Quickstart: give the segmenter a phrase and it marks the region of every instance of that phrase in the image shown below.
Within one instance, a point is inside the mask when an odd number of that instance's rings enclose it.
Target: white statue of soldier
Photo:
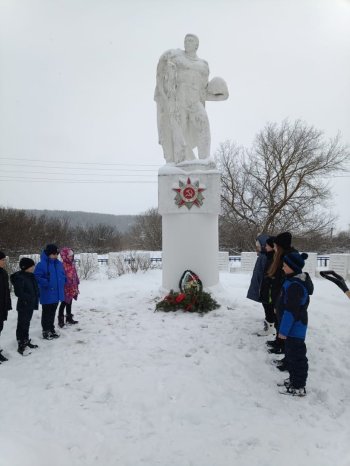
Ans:
[[[160,58],[157,69],[157,81],[154,100],[157,104],[157,115],[159,142],[163,149],[166,162],[178,164],[182,162],[197,159],[192,149],[197,148],[199,159],[204,161],[210,158],[210,131],[209,122],[205,108],[205,101],[217,101],[226,100],[229,94],[225,80],[217,77],[208,82],[209,72],[209,67],[207,62],[197,56],[199,41],[198,37],[192,34],[186,34],[184,42],[184,50],[174,49],[165,52]]]

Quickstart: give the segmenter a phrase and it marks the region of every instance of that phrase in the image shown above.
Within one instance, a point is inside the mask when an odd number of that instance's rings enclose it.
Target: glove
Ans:
[[[333,271],[320,271],[320,275],[324,278],[325,278],[331,281],[337,285],[345,294],[349,289],[347,286],[343,277]]]

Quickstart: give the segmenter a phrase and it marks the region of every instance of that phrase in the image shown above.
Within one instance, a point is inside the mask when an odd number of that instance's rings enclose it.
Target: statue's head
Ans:
[[[193,34],[186,34],[184,41],[184,47],[186,52],[196,52],[199,46],[199,40],[197,36]]]

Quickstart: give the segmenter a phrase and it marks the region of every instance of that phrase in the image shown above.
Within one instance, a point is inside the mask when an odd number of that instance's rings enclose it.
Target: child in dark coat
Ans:
[[[308,274],[301,272],[309,255],[296,252],[292,252],[283,256],[283,270],[285,275],[285,279],[282,286],[282,290],[278,305],[279,314],[281,319],[279,329],[279,338],[285,341],[285,357],[290,377],[281,384],[285,388],[280,393],[296,396],[306,396],[306,391],[305,387],[308,373],[308,360],[306,356],[306,351],[305,339],[308,323],[308,316],[307,309],[310,301],[309,297],[313,292],[313,284]]]
[[[275,311],[275,324],[278,331],[280,321],[278,302],[280,297],[282,285],[284,280],[283,263],[283,256],[291,252],[297,252],[295,248],[291,246],[292,240],[292,236],[290,232],[283,232],[274,237],[274,249],[275,251],[272,263],[268,270],[267,275],[271,281],[270,293],[271,301]],[[284,340],[278,339],[278,333],[277,331],[275,340],[266,342],[269,348],[269,353],[282,354],[284,353]],[[276,365],[281,371],[286,370],[286,364],[280,361],[281,365]]]
[[[264,309],[265,313],[264,329],[257,333],[258,336],[267,336],[275,333],[276,316],[274,310],[274,304],[272,300],[272,280],[270,276],[269,278],[268,271],[272,264],[274,257],[274,243],[275,237],[271,236],[266,241],[265,249],[266,257],[266,261],[264,270],[264,274],[261,285],[260,290],[260,299]]]
[[[267,336],[275,332],[274,321],[275,321],[273,307],[269,301],[269,285],[266,281],[270,280],[266,275],[268,269],[271,263],[273,256],[273,243],[269,245],[268,244],[270,237],[264,234],[260,234],[256,239],[256,248],[258,257],[255,264],[249,288],[247,294],[247,298],[258,302],[262,303],[265,313],[264,327],[261,331],[257,332],[257,336]],[[269,252],[265,249],[268,248]]]
[[[3,324],[7,319],[8,311],[12,309],[9,285],[8,275],[5,269],[6,259],[6,254],[2,251],[0,251],[0,335],[3,329]],[[2,354],[2,351],[0,348],[0,363],[9,360]]]
[[[18,318],[17,323],[16,336],[18,343],[18,352],[24,356],[26,348],[36,348],[39,346],[32,344],[29,338],[29,332],[30,324],[34,310],[38,309],[39,305],[39,289],[34,274],[35,262],[30,258],[22,257],[19,263],[20,270],[11,275],[11,281],[14,287],[14,291],[18,299],[17,304]]]

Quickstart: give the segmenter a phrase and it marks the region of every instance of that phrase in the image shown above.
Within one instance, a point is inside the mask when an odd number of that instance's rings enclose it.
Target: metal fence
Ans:
[[[317,267],[328,267],[330,257],[327,255],[323,255],[321,256],[317,256]],[[241,256],[229,256],[229,260],[230,264],[232,263],[236,263],[241,261]]]
[[[328,267],[330,257],[328,256],[317,256],[317,263],[318,267]]]
[[[108,265],[108,258],[100,258],[99,256],[98,261],[98,263],[102,265]],[[160,263],[162,262],[162,258],[158,257],[153,257],[155,258],[150,258],[150,260],[151,262]],[[132,258],[124,258],[124,262],[129,263],[129,264],[135,261],[136,260],[133,256]],[[75,257],[74,262],[79,265],[80,263],[80,258],[76,258]]]
[[[328,267],[329,261],[329,256],[327,255],[318,256],[317,257],[317,266],[320,267]],[[232,263],[238,266],[238,263],[242,262],[241,261],[241,256],[237,255],[233,255],[235,256],[229,256],[229,263],[232,264]],[[102,258],[98,257],[98,263],[102,265],[108,265],[108,258]],[[150,261],[154,263],[161,263],[163,258],[159,257],[152,257],[151,256]],[[134,257],[130,258],[126,257],[125,259],[124,257],[124,262],[129,263],[129,264],[134,261],[136,261]],[[80,263],[80,259],[76,257],[75,261],[78,265]]]

